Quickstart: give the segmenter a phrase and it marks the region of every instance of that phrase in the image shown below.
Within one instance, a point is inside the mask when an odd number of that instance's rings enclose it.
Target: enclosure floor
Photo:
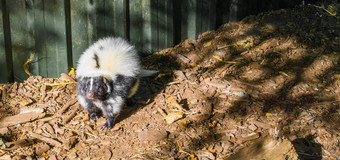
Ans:
[[[49,84],[65,82],[67,78],[74,79],[74,75],[66,76],[56,79],[51,78],[31,77],[22,83],[1,84],[0,121],[0,145],[0,158],[25,159],[185,159],[225,159],[230,158],[239,159],[237,152],[269,137],[278,142],[287,142],[287,152],[279,154],[278,159],[335,159],[340,157],[340,133],[339,129],[340,119],[340,55],[340,18],[314,6],[303,6],[292,9],[273,11],[255,16],[250,16],[238,23],[227,23],[215,31],[209,31],[201,34],[197,40],[186,40],[173,48],[166,49],[143,58],[143,63],[146,68],[160,70],[159,74],[152,77],[142,79],[140,88],[131,105],[125,107],[112,130],[102,130],[101,126],[106,122],[104,116],[95,122],[88,120],[87,112],[76,101],[76,83],[53,86]],[[265,151],[244,149],[250,157],[256,157]],[[334,7],[339,9],[338,3]],[[331,8],[326,8],[331,12]]]

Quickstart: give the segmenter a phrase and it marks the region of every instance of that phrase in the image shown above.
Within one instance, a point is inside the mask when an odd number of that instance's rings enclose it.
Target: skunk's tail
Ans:
[[[139,77],[146,77],[154,75],[155,74],[159,72],[156,70],[146,70],[142,69],[138,76]]]

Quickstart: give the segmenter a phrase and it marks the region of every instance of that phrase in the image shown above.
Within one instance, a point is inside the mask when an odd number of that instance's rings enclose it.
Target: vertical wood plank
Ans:
[[[238,0],[231,0],[229,10],[229,18],[228,18],[230,22],[236,22],[237,20],[237,14],[239,5],[238,4]]]
[[[172,10],[173,28],[173,37],[174,43],[175,45],[181,42],[182,40],[182,11],[184,10],[183,7],[182,3],[184,3],[180,0],[171,0],[173,1],[172,6],[173,6]]]
[[[43,76],[50,77],[59,77],[60,73],[67,73],[68,69],[67,58],[66,35],[65,14],[64,5],[65,7],[64,1],[56,0],[44,0],[44,24],[45,28],[42,30],[45,35],[46,51],[46,56],[47,66],[39,66],[39,68],[46,67],[48,72]]]
[[[155,51],[159,51],[166,48],[172,47],[174,44],[174,24],[173,19],[174,21],[173,14],[173,10],[174,12],[173,5],[173,0],[161,0],[163,1],[159,1],[157,11],[158,9],[158,27],[157,25],[158,33],[158,46]]]
[[[86,0],[72,0],[70,1],[71,9],[71,19],[72,41],[72,56],[74,67],[78,66],[77,65],[77,62],[80,56],[91,43],[93,43],[95,34],[94,26],[93,17],[95,13],[95,3],[94,1]]]
[[[4,27],[0,27],[0,60],[0,83],[5,83],[9,81],[8,76],[9,73],[8,72],[9,69],[7,67],[6,55],[5,46],[5,42]],[[3,21],[3,12],[0,12],[0,26],[4,26]],[[3,3],[0,3],[0,10],[3,11],[4,11],[5,7],[4,9]]]
[[[186,39],[195,39],[196,35],[195,36],[196,28],[196,22],[195,24],[196,19],[196,15],[197,1],[195,0],[189,0],[185,1],[181,1],[181,25],[181,41],[183,41]]]
[[[197,26],[198,28],[197,21],[197,15],[198,1],[196,0],[188,0],[186,1],[180,1],[182,7],[181,8],[181,25],[181,41],[184,41],[185,39],[189,39],[193,40],[197,38]]]
[[[74,67],[75,67],[75,63],[74,65],[73,61],[72,38],[72,32],[71,27],[72,29],[71,22],[71,5],[70,0],[64,0],[64,4],[65,18],[65,25],[66,43],[67,60],[68,68],[69,70]]]
[[[150,29],[150,33],[146,33],[149,34],[150,42],[149,50],[146,50],[148,54],[152,53],[158,50],[159,50],[159,42],[160,38],[159,36],[160,30],[159,25],[160,27],[159,18],[159,3],[162,3],[162,1],[156,0],[151,0],[149,6],[145,6],[150,9],[149,10],[150,16],[149,15],[150,22],[149,20]]]
[[[46,77],[47,77],[48,69],[49,65],[48,64],[48,58],[46,48],[46,42],[47,34],[49,34],[44,32],[46,32],[44,20],[44,4],[42,0],[37,0],[33,2],[31,11],[34,12],[30,14],[34,16],[32,20],[34,25],[34,28],[32,34],[34,41],[34,55],[35,53],[34,61],[35,63],[30,64],[30,71],[31,71],[33,75],[40,75]]]
[[[142,10],[143,28],[143,36],[142,34],[143,49],[141,49],[141,51],[152,52],[152,48],[151,37],[152,31],[151,14],[151,0],[144,0],[142,4]]]
[[[225,23],[229,21],[229,12],[228,8],[230,7],[230,1],[232,0],[217,0],[216,9],[216,26],[218,27]]]
[[[106,20],[105,20],[110,13],[105,8],[106,2],[109,0],[95,0],[97,1],[92,1],[94,2],[95,12],[94,11],[91,15],[92,19],[89,20],[93,21],[95,33],[94,31],[94,41],[104,37],[107,37],[109,33],[112,29],[110,28],[106,28],[105,24]]]
[[[124,37],[125,33],[124,22],[124,0],[106,0],[105,3],[105,23],[104,23],[106,31],[106,35],[104,36],[111,36]]]
[[[129,5],[130,21],[130,41],[134,44],[138,50],[141,50],[143,47],[142,33],[143,31],[143,24],[144,22],[141,15],[143,14],[142,11],[142,2],[140,1],[130,1]]]
[[[30,16],[27,12],[30,8],[29,9],[30,2],[26,5],[25,1],[19,0],[7,0],[8,7],[9,11],[10,24],[11,28],[11,34],[12,52],[13,66],[14,80],[17,81],[22,81],[28,78],[28,76],[24,71],[23,65],[30,55],[30,52],[33,52],[32,45],[31,47],[29,41],[32,40],[32,36],[30,33],[29,28],[31,28],[32,27],[28,25],[33,25],[28,21],[31,17]]]
[[[143,42],[142,38],[143,34],[143,22],[144,24],[142,17],[142,1],[130,1],[129,3],[129,7],[130,23],[129,21],[130,27],[130,41],[135,45],[136,49],[141,50],[143,47]]]
[[[201,3],[200,6],[199,15],[200,13],[200,25],[201,27],[198,34],[200,34],[206,31],[211,30],[215,30],[216,28],[216,0],[201,0],[200,3]]]
[[[150,52],[152,51],[151,38],[151,15],[150,10],[151,0],[140,1],[134,0],[136,1],[131,1],[129,2],[130,6],[129,5],[130,21],[130,39],[131,43],[135,45],[137,50],[144,52]]]
[[[193,40],[197,39],[198,35],[208,30],[212,30],[216,28],[216,0],[190,0],[186,1],[181,1],[181,28],[181,40],[189,39]]]

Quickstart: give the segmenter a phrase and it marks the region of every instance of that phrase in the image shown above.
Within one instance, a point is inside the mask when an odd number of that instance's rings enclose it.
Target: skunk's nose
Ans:
[[[88,92],[87,94],[87,98],[92,99],[93,99],[94,95],[92,92]]]

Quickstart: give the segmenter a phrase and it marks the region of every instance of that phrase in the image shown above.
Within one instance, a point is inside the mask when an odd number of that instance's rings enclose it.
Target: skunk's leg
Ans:
[[[106,114],[107,118],[107,119],[104,125],[103,124],[103,128],[108,129],[114,128],[113,127],[115,123],[116,117],[118,116],[119,112],[118,110],[118,112],[113,110],[114,109],[110,109],[110,108],[115,107],[119,107],[116,103],[115,105],[117,106],[111,106],[111,105],[106,108],[108,109],[105,109],[104,114]]]
[[[103,111],[104,113],[107,117],[106,123],[103,126],[103,128],[108,129],[114,128],[113,127],[115,123],[116,118],[121,110],[122,107],[124,103],[123,98],[118,96],[118,97],[113,98],[109,98],[107,102],[107,104]]]
[[[90,120],[94,120],[94,121],[98,119],[101,115],[102,117],[102,111],[97,107],[96,107],[92,101],[86,98],[84,97],[86,96],[78,95],[78,101],[84,109],[85,108],[89,113],[89,118]]]
[[[109,129],[113,128],[114,124],[115,124],[115,120],[117,116],[118,115],[114,115],[112,116],[107,116],[107,119],[104,125],[103,126],[104,129]]]
[[[102,111],[98,108],[92,103],[89,103],[88,108],[86,108],[89,113],[89,119],[95,121],[100,117],[102,116]]]

